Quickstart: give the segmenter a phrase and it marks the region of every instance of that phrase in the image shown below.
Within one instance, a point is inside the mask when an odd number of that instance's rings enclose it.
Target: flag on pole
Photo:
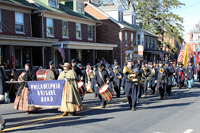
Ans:
[[[12,55],[12,69],[15,69],[15,65],[13,53]]]
[[[188,64],[190,60],[190,54],[188,54],[187,63]]]
[[[64,63],[65,59],[65,53],[63,43],[62,41],[61,44],[58,48],[58,50],[60,53]]]
[[[183,64],[185,68],[187,64],[188,52],[188,44],[186,44],[183,58]]]
[[[196,52],[195,59],[195,63],[197,64],[199,60],[198,51],[198,47]]]
[[[161,51],[159,54],[159,55],[161,59],[162,61],[164,57],[164,55],[162,51]]]
[[[180,50],[179,55],[177,61],[180,62],[183,60],[184,52],[183,44]]]

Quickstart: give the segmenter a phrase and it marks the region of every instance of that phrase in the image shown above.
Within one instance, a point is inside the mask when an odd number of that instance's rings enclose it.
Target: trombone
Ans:
[[[128,76],[129,79],[131,80],[136,79],[136,78],[138,75],[138,73],[133,73],[133,71],[129,70],[127,66],[125,66],[123,70],[123,73],[129,73]],[[142,77],[140,81],[135,81],[142,84],[146,84],[147,80],[145,76],[144,78],[143,74]]]

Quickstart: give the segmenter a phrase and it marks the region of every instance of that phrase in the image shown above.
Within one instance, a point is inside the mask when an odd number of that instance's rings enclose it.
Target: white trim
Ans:
[[[107,44],[101,43],[85,42],[69,41],[65,41],[64,43],[63,41],[64,48],[75,49],[87,49],[102,50],[113,50],[113,48],[119,46],[116,44]],[[59,42],[51,44],[53,45],[53,49],[56,49],[60,46],[61,42]]]
[[[92,7],[105,16],[112,21],[118,25],[122,28],[124,28],[124,26],[119,23],[114,19],[112,18],[108,15],[93,5],[87,2],[84,3],[87,4],[91,6]]]
[[[62,36],[62,38],[69,39],[69,37],[67,36]]]
[[[129,50],[125,51],[125,54],[133,54],[133,51],[132,50]]]
[[[53,39],[54,35],[47,35],[47,37],[52,37]]]
[[[16,34],[24,34],[26,33],[22,32],[15,31]]]

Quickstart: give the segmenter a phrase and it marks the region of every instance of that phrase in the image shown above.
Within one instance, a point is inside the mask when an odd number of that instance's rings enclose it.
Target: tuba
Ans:
[[[134,78],[135,80],[138,75],[138,73],[133,73],[133,71],[129,70],[127,66],[125,66],[123,70],[123,73],[130,73],[128,75],[128,79],[133,80]],[[135,81],[142,84],[146,84],[147,81],[146,76],[145,78],[142,74],[142,79],[139,81]]]

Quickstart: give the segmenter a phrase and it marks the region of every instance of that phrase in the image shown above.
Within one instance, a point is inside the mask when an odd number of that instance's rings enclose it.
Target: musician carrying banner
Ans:
[[[68,115],[68,112],[73,112],[73,116],[77,111],[80,111],[83,107],[82,102],[81,100],[79,91],[77,82],[78,80],[78,78],[75,72],[76,71],[73,71],[69,63],[64,63],[64,65],[62,66],[64,70],[61,72],[58,78],[58,80],[65,79],[66,81],[63,89],[63,93],[62,97],[61,106],[58,111],[65,112],[61,115],[66,116]]]

